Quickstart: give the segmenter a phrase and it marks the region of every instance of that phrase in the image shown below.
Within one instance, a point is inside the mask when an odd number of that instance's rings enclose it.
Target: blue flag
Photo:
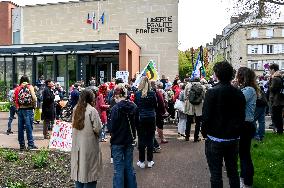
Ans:
[[[104,13],[103,13],[100,19],[100,20],[102,23],[103,25],[104,23],[105,19],[104,21],[105,17],[104,19]]]

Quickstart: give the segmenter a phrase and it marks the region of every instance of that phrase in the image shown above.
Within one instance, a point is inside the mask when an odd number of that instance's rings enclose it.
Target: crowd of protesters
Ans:
[[[165,122],[174,122],[177,126],[177,131],[181,139],[191,141],[191,125],[195,123],[193,142],[200,142],[202,137],[205,141],[205,152],[211,176],[211,187],[222,187],[222,167],[224,159],[229,179],[230,187],[249,187],[253,185],[254,168],[250,152],[252,139],[263,141],[265,134],[265,114],[271,114],[272,120],[272,126],[277,134],[283,135],[283,122],[282,113],[284,102],[284,92],[283,77],[277,64],[270,65],[270,76],[266,75],[257,78],[254,71],[246,67],[242,67],[235,71],[229,63],[225,61],[216,64],[213,69],[214,73],[209,80],[197,78],[190,78],[188,74],[182,81],[177,75],[173,82],[163,75],[160,81],[149,81],[148,77],[143,77],[140,82],[135,85],[135,79],[131,79],[129,84],[123,82],[121,78],[97,86],[93,77],[86,88],[83,82],[76,82],[70,89],[70,99],[69,103],[73,112],[72,124],[73,128],[71,160],[71,176],[76,183],[76,187],[90,186],[95,187],[102,171],[102,159],[99,142],[106,142],[109,132],[111,148],[111,162],[114,168],[113,187],[137,187],[135,172],[133,166],[133,151],[138,142],[139,160],[136,165],[141,168],[151,168],[155,165],[153,153],[162,151],[160,145],[168,143],[163,132]],[[40,78],[34,88],[30,83],[27,77],[23,76],[20,81],[9,93],[10,100],[13,104],[10,111],[7,134],[13,134],[11,124],[17,111],[18,115],[18,138],[21,151],[25,149],[24,130],[26,130],[29,149],[36,149],[32,134],[35,112],[42,110],[41,117],[34,120],[43,120],[43,135],[45,139],[50,139],[49,133],[54,120],[60,118],[62,109],[61,103],[66,92],[62,88],[59,83],[54,84],[52,80]],[[240,175],[238,174],[237,159],[240,158]],[[156,130],[160,143],[155,137]]]

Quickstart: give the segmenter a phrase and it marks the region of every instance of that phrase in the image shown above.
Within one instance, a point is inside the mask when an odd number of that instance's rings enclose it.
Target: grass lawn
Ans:
[[[284,135],[280,136],[272,133],[266,133],[264,141],[262,142],[252,141],[252,156],[255,170],[254,181],[254,188],[284,188]]]

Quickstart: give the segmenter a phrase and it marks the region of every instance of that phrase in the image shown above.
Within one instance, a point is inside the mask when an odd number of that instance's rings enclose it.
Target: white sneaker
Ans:
[[[148,166],[147,164],[148,168],[152,168],[154,164],[154,161],[150,161],[150,163],[148,160]]]
[[[244,179],[242,178],[240,178],[240,188],[244,188],[245,184],[244,186]]]
[[[143,169],[145,168],[145,163],[143,162],[138,161],[137,164],[137,166]]]
[[[113,158],[111,158],[110,161],[111,164],[113,164]]]

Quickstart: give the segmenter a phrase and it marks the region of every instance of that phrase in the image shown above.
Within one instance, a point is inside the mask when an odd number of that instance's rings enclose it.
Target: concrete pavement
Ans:
[[[134,157],[134,166],[137,173],[137,177],[138,187],[145,188],[198,188],[196,187],[205,188],[210,187],[209,178],[209,172],[204,152],[204,141],[193,143],[192,141],[186,142],[178,137],[176,127],[175,125],[167,125],[165,128],[165,135],[169,142],[168,144],[161,144],[162,149],[161,153],[154,154],[155,166],[151,169],[141,169],[136,166],[136,162],[138,159],[138,152],[135,148]],[[11,135],[6,135],[5,133],[7,129],[8,113],[0,113],[0,146],[7,148],[18,148],[17,133],[17,118],[13,122],[12,131],[15,133]],[[102,143],[103,162],[104,168],[103,177],[97,187],[108,188],[112,187],[113,166],[110,163],[110,151],[109,142]],[[40,147],[48,147],[48,140],[44,140],[42,134],[42,124],[34,125],[34,130],[35,144]],[[228,182],[225,172],[224,175],[224,187],[228,187]],[[267,119],[267,125],[269,125],[269,119]]]

